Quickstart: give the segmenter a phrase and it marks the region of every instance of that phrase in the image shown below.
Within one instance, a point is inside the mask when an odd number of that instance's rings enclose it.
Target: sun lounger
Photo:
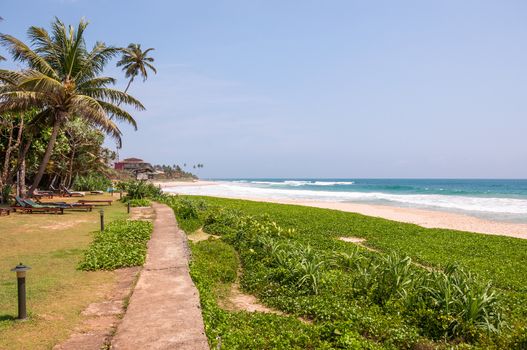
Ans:
[[[93,191],[89,191],[89,193],[95,195],[100,194],[104,194],[104,191],[99,190],[95,190]]]
[[[48,198],[52,199],[54,195],[55,194],[51,191],[42,191],[37,189],[33,194],[32,196],[35,198]]]
[[[81,210],[83,209],[87,211],[92,211],[93,207],[93,205],[86,204],[80,203],[55,202],[42,202],[37,199],[37,204],[50,206],[54,206],[61,207],[65,210]]]
[[[62,191],[61,190],[56,188],[52,185],[50,185],[49,188],[51,191],[52,192],[55,194],[61,194]]]
[[[40,212],[48,213],[63,214],[64,210],[64,207],[42,205],[34,202],[31,200],[25,200],[19,197],[15,197],[17,205],[13,210],[19,210],[23,213],[27,213]]]
[[[112,205],[113,200],[78,200],[78,203],[96,205],[104,205],[102,204]]]
[[[84,197],[85,194],[83,192],[71,191],[63,186],[62,185],[63,195],[65,197]]]
[[[26,205],[21,197],[15,196],[17,197],[10,197],[14,199],[14,205],[13,203],[10,207],[13,212],[16,212],[16,210],[22,208],[26,206]]]

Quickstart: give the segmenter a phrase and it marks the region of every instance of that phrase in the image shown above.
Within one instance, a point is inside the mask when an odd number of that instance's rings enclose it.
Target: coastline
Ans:
[[[401,222],[414,224],[428,228],[438,228],[465,231],[493,235],[500,235],[524,239],[527,239],[527,224],[506,222],[484,219],[468,215],[441,211],[383,205],[365,204],[359,203],[319,201],[309,200],[290,200],[270,198],[259,198],[247,196],[236,196],[222,195],[223,198],[243,199],[252,201],[299,205],[344,211]],[[185,186],[208,186],[218,184],[213,181],[207,181],[197,180],[195,181],[179,181],[153,182],[163,188],[173,188],[173,193],[177,193],[177,188]]]
[[[213,181],[209,181],[199,180],[190,179],[188,180],[182,180],[176,181],[172,180],[162,181],[158,180],[154,181],[151,181],[151,183],[163,189],[164,188],[174,187],[191,186],[203,186],[214,185],[217,183]]]

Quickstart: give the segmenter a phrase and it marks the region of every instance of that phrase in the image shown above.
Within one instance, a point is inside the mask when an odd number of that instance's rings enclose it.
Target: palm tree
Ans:
[[[6,59],[4,57],[0,55],[0,61],[4,61]],[[0,21],[3,21],[3,19],[4,18],[0,17]]]
[[[135,77],[139,75],[143,78],[143,82],[147,80],[148,74],[147,68],[151,70],[156,74],[157,72],[156,68],[150,63],[154,62],[154,58],[148,56],[149,52],[154,50],[154,48],[149,48],[143,52],[141,49],[141,45],[132,43],[128,45],[128,47],[122,49],[122,57],[117,63],[118,67],[123,67],[122,69],[125,73],[125,77],[130,79],[124,91],[126,93],[128,90]]]
[[[53,150],[58,133],[65,123],[75,117],[82,118],[91,126],[102,130],[120,142],[121,132],[116,124],[108,117],[109,112],[119,120],[127,122],[138,128],[134,119],[128,112],[115,104],[124,103],[133,106],[138,110],[145,110],[141,102],[121,91],[107,87],[115,83],[115,78],[100,76],[107,62],[119,52],[118,48],[108,46],[98,41],[91,50],[87,49],[84,38],[87,22],[81,20],[77,28],[66,26],[56,18],[51,25],[51,34],[43,28],[31,26],[28,30],[28,35],[32,48],[11,35],[0,35],[0,42],[11,54],[14,60],[27,64],[27,69],[20,71],[0,70],[0,79],[3,83],[0,87],[0,113],[25,111],[33,107],[39,111],[33,122],[42,123],[51,127],[51,135],[30,191],[31,194],[40,183]]]

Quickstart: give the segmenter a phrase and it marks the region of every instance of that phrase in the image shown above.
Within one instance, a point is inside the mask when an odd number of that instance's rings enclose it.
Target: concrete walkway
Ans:
[[[156,215],[152,237],[149,243],[146,263],[133,293],[126,313],[112,341],[112,349],[158,349],[201,350],[209,349],[202,317],[198,292],[189,274],[189,253],[185,233],[178,228],[172,209],[165,205],[153,203]]]

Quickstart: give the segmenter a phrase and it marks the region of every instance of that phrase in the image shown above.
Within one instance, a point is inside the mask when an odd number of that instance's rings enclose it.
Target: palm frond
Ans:
[[[60,82],[54,79],[35,70],[33,70],[24,72],[24,78],[18,83],[18,88],[23,90],[39,92],[50,94],[57,93],[63,93],[64,89],[64,85]]]
[[[86,80],[77,85],[77,88],[81,91],[86,88],[96,88],[105,87],[108,85],[113,85],[117,82],[114,78],[110,77],[96,77],[98,78],[94,78]]]
[[[41,108],[45,106],[46,96],[42,94],[37,92],[21,91],[6,91],[1,93],[0,94],[0,113],[11,112],[23,112],[35,107],[41,107]]]
[[[91,97],[116,104],[124,103],[130,105],[134,107],[138,110],[145,110],[145,108],[140,101],[136,99],[130,95],[123,92],[119,90],[107,88],[88,88],[83,90],[83,93]]]
[[[14,60],[26,63],[31,67],[36,69],[47,75],[53,76],[54,78],[58,78],[56,73],[47,61],[43,58],[21,41],[14,37],[6,34],[0,34],[0,42],[11,54]]]
[[[73,110],[74,114],[95,125],[106,133],[120,142],[122,133],[121,132],[115,123],[108,118],[105,110],[97,100],[89,96],[83,95],[78,95],[72,98]]]
[[[117,67],[123,67],[122,69],[125,73],[125,77],[132,79],[140,74],[145,82],[148,76],[147,68],[152,70],[156,75],[157,71],[155,68],[150,62],[154,62],[154,58],[148,57],[148,53],[154,50],[154,48],[149,48],[143,52],[141,49],[141,44],[130,43],[128,47],[121,50],[123,54],[121,58],[117,63]]]
[[[87,79],[92,78],[97,75],[101,74],[106,64],[119,52],[118,48],[112,46],[108,46],[101,42],[97,42],[94,46],[91,51],[87,53],[84,67],[78,71],[74,78],[76,81],[81,82]]]
[[[0,70],[0,81],[4,82],[6,84],[17,85],[19,81],[23,78],[23,74],[19,72],[15,71],[7,70]]]
[[[124,121],[130,124],[134,127],[135,130],[137,130],[137,124],[135,120],[128,112],[121,108],[110,103],[104,101],[98,100],[98,102],[107,113],[111,113],[113,117],[120,121]]]

